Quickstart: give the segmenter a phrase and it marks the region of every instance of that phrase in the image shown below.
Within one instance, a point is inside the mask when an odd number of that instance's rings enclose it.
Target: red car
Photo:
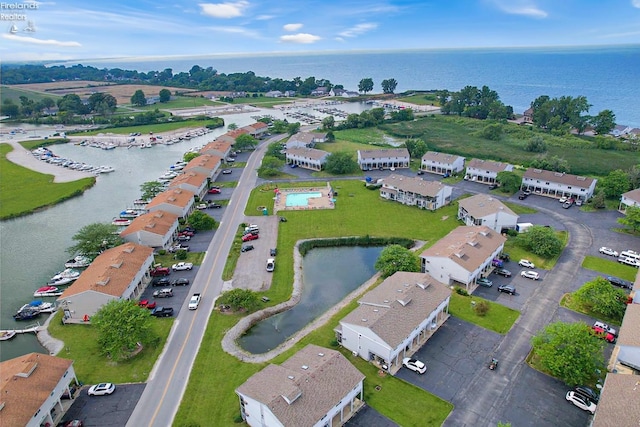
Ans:
[[[153,309],[156,307],[156,303],[155,301],[149,302],[149,300],[145,299],[144,300],[140,300],[138,304],[141,307],[145,307],[149,309]]]
[[[165,276],[170,275],[171,271],[169,268],[165,267],[156,267],[150,271],[150,276],[154,277]]]
[[[178,236],[185,236],[192,237],[194,236],[194,232],[190,231],[182,231],[178,233]]]
[[[221,190],[217,188],[212,188],[208,190],[208,194],[221,194]]]
[[[247,234],[242,237],[242,241],[245,242],[249,241],[256,240],[260,237],[259,236],[258,234]]]
[[[606,331],[602,328],[601,327],[593,326],[592,328],[596,336],[605,340],[610,343],[615,343],[616,339],[614,335]]]

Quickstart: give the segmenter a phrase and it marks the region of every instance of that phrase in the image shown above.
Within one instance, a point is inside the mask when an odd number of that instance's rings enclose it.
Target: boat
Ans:
[[[101,173],[109,173],[115,171],[114,167],[110,166],[103,165],[99,167],[96,172]]]
[[[47,285],[40,288],[35,291],[33,295],[35,297],[51,297],[58,296],[62,295],[62,291],[58,288],[59,287]]]
[[[125,210],[120,212],[120,218],[128,219],[132,219],[137,217],[142,213],[138,210],[132,209],[127,209]]]
[[[112,224],[114,225],[121,226],[127,226],[131,224],[131,220],[130,219],[122,218],[115,218],[112,220]]]
[[[88,267],[91,262],[89,258],[79,255],[69,260],[64,264],[65,268],[83,268]]]
[[[35,300],[24,306],[23,305],[23,309],[25,306],[30,308],[34,308],[38,310],[42,313],[51,313],[55,312],[57,308],[54,303],[49,302],[45,302],[41,300]]]
[[[24,320],[29,320],[33,319],[41,314],[40,310],[36,307],[32,307],[27,304],[26,306],[21,309],[15,314],[13,316],[14,319],[19,321]]]
[[[11,339],[14,338],[17,333],[13,330],[4,330],[0,331],[0,341],[6,341]]]
[[[80,272],[71,268],[67,268],[63,271],[58,273],[51,278],[51,280],[56,280],[62,278],[76,279],[76,278],[80,276]]]
[[[75,278],[61,277],[56,277],[55,279],[51,279],[48,283],[47,285],[52,286],[62,286],[67,285],[75,281]]]

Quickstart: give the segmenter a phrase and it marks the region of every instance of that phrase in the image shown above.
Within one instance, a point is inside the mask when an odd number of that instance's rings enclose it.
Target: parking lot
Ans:
[[[79,391],[75,400],[63,419],[62,425],[69,421],[78,419],[82,421],[85,427],[120,427],[125,426],[147,384],[142,383],[140,384],[127,384],[117,385],[114,393],[110,395],[98,396],[88,396],[87,393],[89,386],[85,386]]]

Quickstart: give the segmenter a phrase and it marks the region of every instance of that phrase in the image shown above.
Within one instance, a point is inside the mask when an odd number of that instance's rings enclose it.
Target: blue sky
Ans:
[[[321,0],[223,0],[201,1],[175,0],[96,0],[31,1],[3,2],[1,23],[6,27],[0,34],[0,57],[4,61],[21,61],[129,57],[150,57],[289,52],[496,47],[640,44],[640,0]],[[7,4],[20,7],[8,9]]]

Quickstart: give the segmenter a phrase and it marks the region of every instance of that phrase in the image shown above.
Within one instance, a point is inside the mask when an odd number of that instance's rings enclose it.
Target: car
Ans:
[[[222,169],[222,174],[232,174],[232,170],[230,169],[224,169],[223,171]]]
[[[271,248],[270,251],[270,256],[275,257],[277,253],[277,249],[275,248]]]
[[[582,395],[587,398],[593,402],[597,404],[599,401],[599,394],[589,387],[585,386],[577,386],[572,390],[577,394]]]
[[[486,287],[492,287],[493,284],[492,281],[486,278],[481,277],[476,280],[476,283],[481,286]]]
[[[184,250],[188,252],[190,250],[189,246],[179,243],[177,243],[170,247],[169,247],[167,251],[171,253],[174,253],[178,251],[179,250]]]
[[[511,295],[515,295],[516,293],[516,289],[514,286],[505,284],[499,286],[498,289],[499,292],[507,293]]]
[[[614,334],[612,335],[617,336],[617,330],[614,328],[603,322],[598,321],[594,321],[593,328],[601,328],[609,333]]]
[[[525,190],[521,192],[518,197],[520,200],[524,200],[525,199],[532,194],[530,190]]]
[[[151,313],[152,316],[159,317],[169,317],[173,316],[173,311],[174,311],[172,307],[168,307],[160,306],[154,309]]]
[[[228,157],[224,160],[228,163],[234,163],[235,161],[236,160],[232,157]]]
[[[211,208],[215,209],[222,208],[222,205],[218,203],[209,203],[208,207]]]
[[[180,262],[172,265],[172,270],[177,271],[191,270],[193,268],[193,264],[188,262]]]
[[[521,277],[523,277],[534,280],[539,280],[539,273],[529,270],[525,270],[520,273]]]
[[[173,289],[171,288],[162,288],[164,289],[157,290],[153,292],[153,297],[156,298],[164,298],[173,297]]]
[[[510,260],[510,255],[507,253],[502,253],[497,257],[501,260],[506,261],[504,262],[509,262]]]
[[[259,236],[258,234],[250,234],[252,233],[242,236],[242,241],[245,242],[249,241],[256,240],[260,237]]]
[[[186,226],[182,229],[181,233],[189,232],[192,233],[196,233],[196,229],[190,226]]]
[[[599,249],[599,253],[604,254],[609,256],[618,257],[618,252],[613,250],[613,249],[606,247],[600,247]]]
[[[273,272],[275,267],[275,259],[271,258],[268,258],[266,264],[266,271],[269,272]]]
[[[171,283],[171,286],[186,286],[190,284],[190,283],[189,279],[185,278],[178,278]]]
[[[566,209],[570,208],[573,204],[573,199],[568,199],[567,201],[562,204],[562,208]]]
[[[636,260],[635,258],[629,257],[619,257],[617,262],[627,265],[632,266],[637,268],[640,267],[640,261]]]
[[[154,287],[162,286],[164,287],[169,286],[171,283],[169,279],[165,277],[161,277],[163,278],[154,279],[151,284],[153,288]]]
[[[219,188],[215,187],[211,188],[206,192],[209,194],[221,194],[221,190]]]
[[[299,166],[296,164],[292,163],[291,165],[290,163],[290,168],[296,168]]]
[[[201,203],[197,205],[196,206],[195,208],[199,210],[203,210],[208,209],[209,205],[205,203]],[[183,236],[178,236],[181,237]],[[186,237],[188,237],[187,235]]]
[[[568,197],[567,196],[563,196],[559,199],[559,203],[565,203],[568,199]]]
[[[190,241],[191,237],[187,235],[179,235],[177,238],[177,240],[182,242],[183,241]]]
[[[195,233],[194,231],[187,230],[183,230],[178,233],[178,236],[187,236],[192,237],[196,234]]]
[[[612,334],[604,329],[600,327],[593,326],[592,329],[593,332],[596,337],[603,339],[610,343],[615,343],[616,341],[616,337]]]
[[[619,287],[628,289],[632,289],[633,285],[632,283],[615,277],[609,276],[606,278],[611,284]]]
[[[511,271],[508,270],[503,268],[495,268],[493,272],[493,273],[506,277],[511,277],[512,275]]]
[[[170,274],[171,273],[170,269],[166,267],[161,267],[160,266],[153,268],[150,272],[150,276],[153,277],[166,276]]]
[[[523,267],[532,269],[535,268],[535,265],[531,262],[525,259],[521,259],[518,263],[519,265]]]
[[[66,427],[83,427],[83,422],[80,420],[73,420],[69,421],[65,424],[63,425]]]
[[[494,183],[489,185],[489,190],[493,190],[498,188],[498,184]]]
[[[418,373],[420,374],[424,374],[427,370],[426,365],[422,362],[416,359],[410,358],[404,358],[402,362],[402,365],[408,369]]]
[[[581,409],[589,412],[593,415],[596,410],[596,404],[590,400],[572,390],[567,392],[566,396],[566,400],[570,402],[576,406]]]
[[[97,396],[108,395],[112,394],[115,390],[115,385],[111,383],[99,383],[99,384],[91,386],[88,391],[88,396]]]
[[[243,245],[241,248],[241,252],[246,252],[250,251],[254,249],[254,246],[249,244],[247,245]]]
[[[140,300],[138,303],[139,306],[145,308],[152,309],[156,307],[156,303],[153,301],[150,302],[148,299],[142,299],[144,300]]]

